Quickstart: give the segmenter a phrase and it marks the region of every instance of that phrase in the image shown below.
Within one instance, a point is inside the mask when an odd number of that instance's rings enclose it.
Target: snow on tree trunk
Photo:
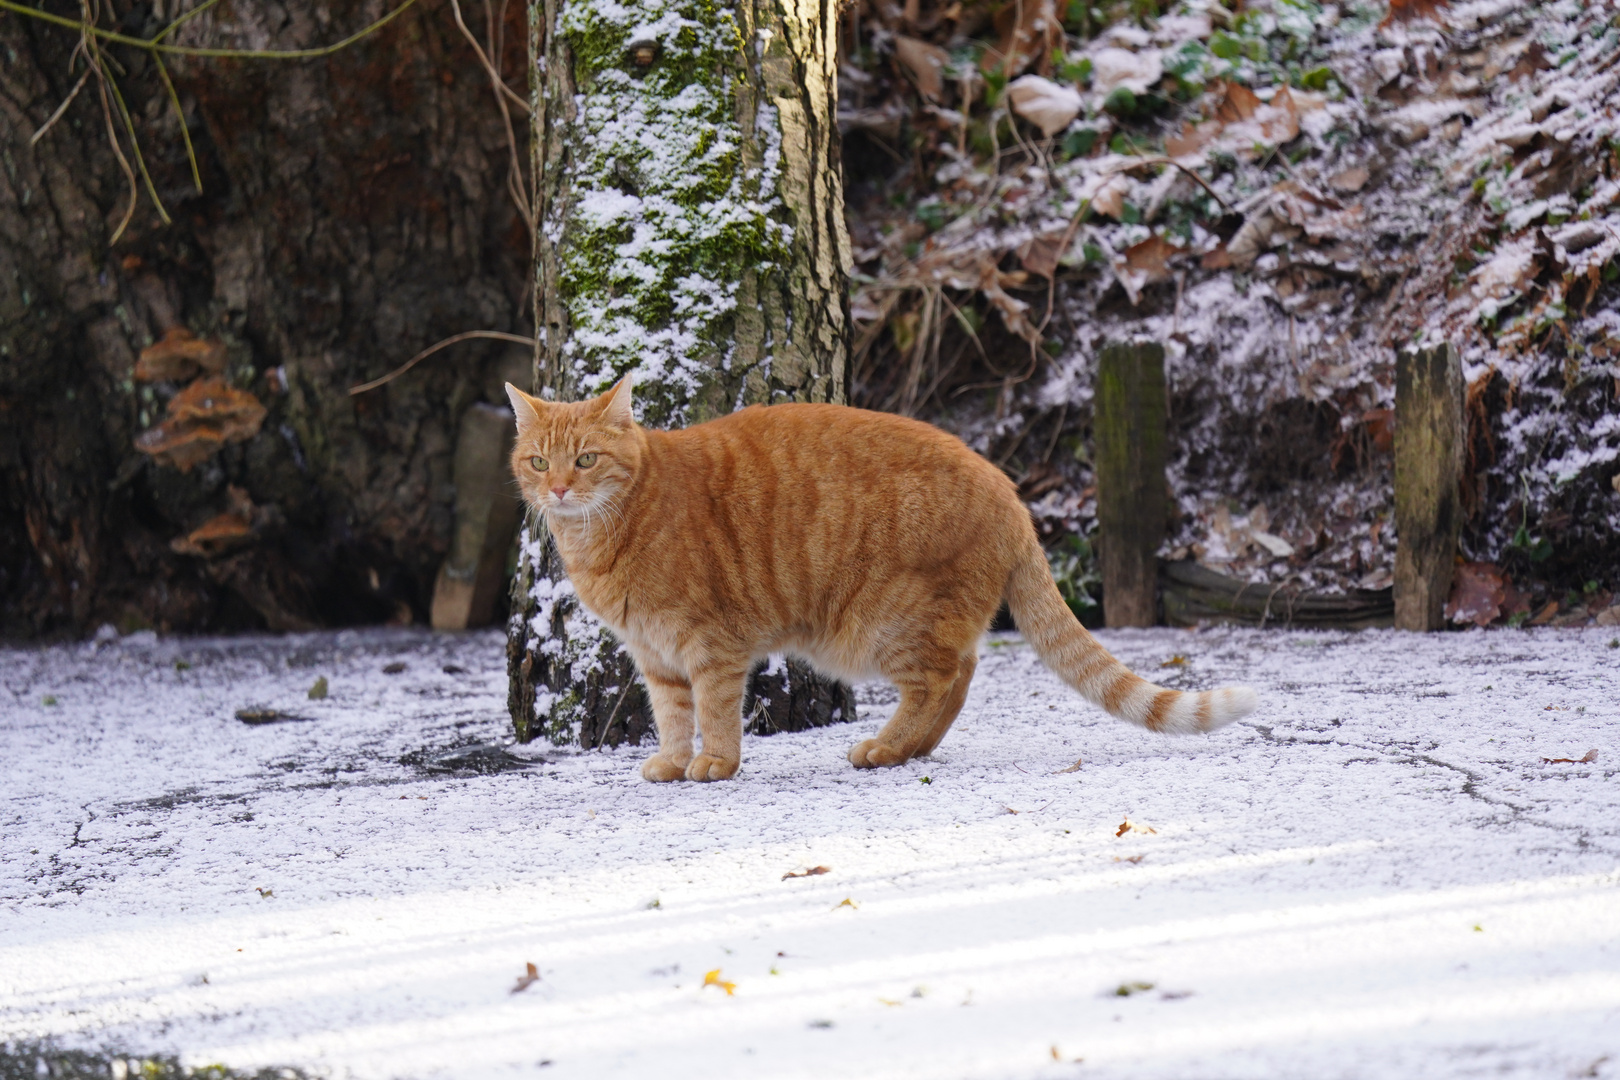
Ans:
[[[564,401],[599,393],[628,371],[635,376],[638,420],[656,427],[684,426],[754,403],[845,400],[849,248],[844,223],[836,118],[836,3],[821,0],[659,0],[541,0],[530,8],[537,94],[533,145],[537,177],[536,393]],[[518,736],[594,746],[639,738],[651,729],[651,711],[628,658],[601,624],[578,604],[543,527],[533,522],[523,535],[508,642],[511,711]],[[780,730],[855,717],[851,691],[794,663],[756,671],[746,704],[755,729]]]

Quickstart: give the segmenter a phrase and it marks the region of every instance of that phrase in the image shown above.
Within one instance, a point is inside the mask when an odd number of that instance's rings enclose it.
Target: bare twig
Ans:
[[[522,173],[516,137],[506,99],[516,96],[505,83],[480,44],[465,23],[458,0],[449,0],[457,26],[470,44],[489,77],[503,121],[509,149],[510,169],[507,182],[509,191],[521,217],[532,234],[535,226],[534,210]],[[493,46],[494,30],[493,15],[486,0],[486,27]],[[527,116],[529,109],[527,103],[522,103]]]
[[[377,379],[350,388],[349,395],[355,396],[377,388],[388,383],[407,372],[419,362],[446,347],[466,340],[477,339],[499,340],[534,347],[539,343],[533,338],[498,331],[467,331],[447,338],[427,348],[393,371]]]
[[[75,99],[93,72],[87,67],[86,71],[81,76],[70,93],[47,120],[30,138],[30,146],[37,144],[42,137],[55,125]]]
[[[363,39],[394,20],[418,1],[408,0],[367,27],[334,44],[312,48],[292,50],[247,50],[180,46],[161,44],[161,38],[142,39],[96,27],[89,19],[75,20],[26,6],[13,0],[0,0],[1,9],[90,34],[104,41],[177,55],[219,58],[252,59],[286,59],[317,58],[333,54]]]

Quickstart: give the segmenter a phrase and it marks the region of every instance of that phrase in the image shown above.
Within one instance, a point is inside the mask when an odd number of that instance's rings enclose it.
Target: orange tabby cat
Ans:
[[[682,431],[649,431],[634,423],[628,378],[595,400],[550,404],[507,385],[519,428],[511,465],[527,502],[543,513],[578,598],[622,640],[646,681],[660,746],[641,771],[647,780],[726,780],[739,768],[744,684],[752,663],[772,652],[791,653],[846,681],[881,676],[899,688],[900,707],[876,737],[856,743],[847,756],[856,767],[891,766],[934,750],[964,705],[980,642],[1004,597],[1023,633],[1044,661],[1080,694],[1117,716],[1155,731],[1205,732],[1250,713],[1259,703],[1254,691],[1241,687],[1189,694],[1155,687],[1121,665],[1073,618],[1053,580],[1030,518],[1009,478],[953,436],[916,420],[840,406],[792,404],[750,408]],[[702,736],[702,752],[694,755],[694,721]]]

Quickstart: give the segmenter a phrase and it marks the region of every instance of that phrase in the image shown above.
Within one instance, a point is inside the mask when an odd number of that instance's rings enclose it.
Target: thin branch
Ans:
[[[131,143],[136,162],[148,193],[161,218],[165,225],[173,223],[156,191],[142,154],[131,116],[126,103],[117,85],[110,72],[105,72],[105,83],[111,90],[117,105]]]
[[[70,93],[47,120],[32,136],[30,140],[30,146],[34,145],[57,123],[80,92],[92,73],[88,66],[86,70],[81,76]]]
[[[536,348],[538,342],[533,338],[498,331],[468,331],[447,338],[427,348],[393,371],[377,379],[350,388],[349,395],[355,396],[377,388],[404,374],[421,361],[448,346],[470,339],[486,339],[506,341]]]
[[[29,7],[14,0],[0,0],[0,9],[91,34],[107,42],[128,45],[175,55],[220,58],[249,59],[288,59],[317,58],[333,54],[361,40],[391,22],[415,4],[418,0],[407,0],[394,10],[358,32],[334,44],[299,50],[247,50],[178,46],[159,43],[161,38],[141,39],[103,29],[82,20],[74,20]]]
[[[489,75],[498,93],[504,97],[509,98],[528,114],[532,112],[529,103],[513,91],[503,80],[484,49],[465,23],[458,0],[450,0],[456,23],[474,50],[481,64]]]
[[[158,43],[185,23],[205,12],[220,1],[218,0],[204,0],[204,2],[173,21],[152,39],[152,43]]]
[[[160,55],[154,50],[151,55],[168,95],[182,135],[192,175],[197,192],[202,194],[203,188],[200,177],[200,171],[185,116],[173,83]]]
[[[94,36],[90,33],[88,20],[92,15],[88,2],[80,0],[87,19],[81,30],[80,48],[85,51],[87,65],[98,81],[98,91],[111,148],[126,178],[129,188],[129,203],[122,219],[114,231],[108,246],[115,246],[132,220],[138,197],[139,190],[134,171],[123,151],[118,139],[108,94],[109,77]]]
[[[465,23],[458,0],[450,0],[455,22],[474,50],[491,81],[498,107],[501,113],[509,147],[510,169],[507,181],[508,189],[521,216],[532,234],[535,225],[533,205],[522,176],[515,133],[505,97],[512,93],[489,60],[484,50]],[[493,36],[492,18],[486,5],[487,27]]]

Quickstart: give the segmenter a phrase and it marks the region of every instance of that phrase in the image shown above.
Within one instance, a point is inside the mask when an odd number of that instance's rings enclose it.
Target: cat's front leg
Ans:
[[[688,765],[693,759],[694,712],[693,691],[689,682],[678,675],[637,661],[647,686],[659,738],[659,750],[643,764],[642,774],[645,779],[658,782],[686,779]]]
[[[703,752],[693,758],[686,770],[687,779],[699,781],[730,779],[739,769],[742,727],[741,706],[749,668],[745,659],[736,663],[716,663],[694,672],[692,678],[697,718],[703,737]]]

